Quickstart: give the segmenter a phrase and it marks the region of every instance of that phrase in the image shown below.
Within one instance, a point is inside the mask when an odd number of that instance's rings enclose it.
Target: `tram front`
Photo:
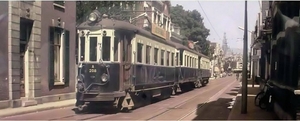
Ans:
[[[109,24],[104,24],[97,9],[88,16],[88,20],[82,23],[77,27],[78,37],[78,67],[77,86],[77,90],[76,97],[77,101],[76,106],[80,107],[81,106],[85,105],[85,102],[111,102],[115,101],[116,97],[120,97],[125,95],[125,93],[119,90],[119,70],[118,55],[114,55],[119,51],[118,47],[119,45],[118,41],[114,36],[114,29],[108,29]]]

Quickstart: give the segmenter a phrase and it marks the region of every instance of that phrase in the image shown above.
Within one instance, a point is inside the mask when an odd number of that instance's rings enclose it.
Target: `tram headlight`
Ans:
[[[89,20],[89,21],[93,22],[97,20],[97,14],[93,12],[93,13],[90,14],[88,18]]]
[[[102,82],[107,82],[109,77],[108,76],[108,75],[104,73],[105,74],[102,74],[101,78]]]

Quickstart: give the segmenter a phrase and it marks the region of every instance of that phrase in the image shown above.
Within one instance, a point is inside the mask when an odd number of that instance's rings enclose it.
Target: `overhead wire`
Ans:
[[[206,18],[214,31],[219,38],[220,40],[221,38],[219,35],[210,21],[208,17],[201,4],[199,1],[197,1],[204,14],[206,17]]]

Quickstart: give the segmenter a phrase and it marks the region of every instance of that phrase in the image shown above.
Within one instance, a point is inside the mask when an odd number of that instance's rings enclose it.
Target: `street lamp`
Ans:
[[[245,30],[243,27],[239,26],[238,27],[239,29],[244,30]],[[246,30],[250,33],[252,33],[252,31],[248,30]]]

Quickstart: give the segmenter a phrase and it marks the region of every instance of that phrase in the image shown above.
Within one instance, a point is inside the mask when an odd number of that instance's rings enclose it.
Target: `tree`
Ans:
[[[112,18],[120,20],[129,20],[132,14],[130,13],[133,13],[135,1],[77,1],[76,4],[77,5],[76,8],[77,8],[76,13],[76,17],[77,23],[79,23],[83,22],[89,13],[96,9],[102,14],[104,14],[108,15],[109,18]],[[122,7],[121,5],[122,3]]]
[[[208,54],[209,52],[208,56],[209,56],[211,60],[215,59],[214,55],[213,57],[215,50],[215,46],[211,46],[211,42],[209,41],[208,40],[209,44],[209,49]]]
[[[191,11],[187,11],[182,8],[184,7],[180,5],[176,5],[171,7],[171,12],[170,10],[172,22],[173,23],[177,25],[181,28],[181,33],[184,38],[184,41],[189,40],[196,42],[199,41],[195,46],[195,49],[204,54],[208,56],[209,56],[209,52],[210,42],[208,41],[207,40],[210,30],[205,27],[203,22],[203,18],[202,18],[200,13],[196,10]]]

